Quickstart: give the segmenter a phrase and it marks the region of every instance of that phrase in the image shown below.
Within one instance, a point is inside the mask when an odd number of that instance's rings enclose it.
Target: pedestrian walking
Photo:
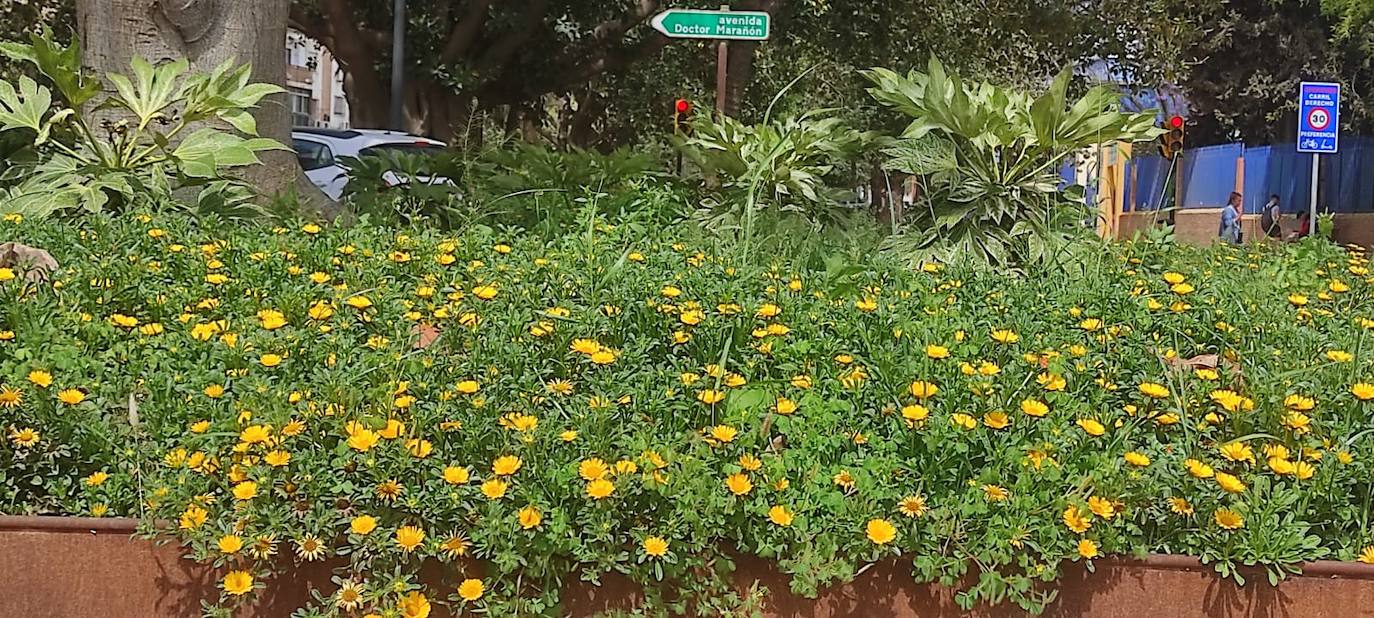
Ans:
[[[1264,206],[1261,217],[1261,229],[1266,236],[1273,239],[1282,239],[1280,200],[1278,194],[1270,195],[1269,201]]]
[[[1229,197],[1228,202],[1222,211],[1218,235],[1223,241],[1233,244],[1241,244],[1241,215],[1242,195],[1238,192],[1232,192]]]

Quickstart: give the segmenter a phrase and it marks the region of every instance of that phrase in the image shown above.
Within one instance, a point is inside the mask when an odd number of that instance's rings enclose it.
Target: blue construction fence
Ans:
[[[1235,143],[1186,150],[1182,158],[1183,208],[1220,208],[1236,186],[1237,159],[1244,158],[1243,198],[1245,213],[1259,213],[1270,195],[1279,195],[1282,212],[1293,213],[1307,210],[1310,204],[1311,154],[1299,154],[1292,143],[1258,147]],[[1319,212],[1350,213],[1374,212],[1374,137],[1342,138],[1340,153],[1333,155],[1322,155],[1318,202]],[[1158,154],[1136,154],[1126,171],[1125,206],[1126,211],[1145,211],[1174,206],[1173,190],[1166,192],[1166,178],[1170,168]]]

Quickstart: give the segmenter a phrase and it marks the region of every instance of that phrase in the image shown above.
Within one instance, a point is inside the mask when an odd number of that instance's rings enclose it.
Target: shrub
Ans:
[[[1313,241],[1300,246],[1193,249],[1136,244],[1111,247],[1078,278],[1063,280],[1033,268],[1025,279],[958,265],[910,271],[880,255],[827,269],[770,258],[749,262],[686,245],[676,229],[594,225],[553,242],[475,228],[458,234],[420,228],[205,228],[189,218],[136,216],[92,217],[78,225],[6,219],[0,233],[51,250],[64,267],[50,287],[0,275],[0,511],[133,514],[181,541],[190,557],[225,568],[223,605],[236,605],[286,561],[338,558],[340,591],[327,591],[303,616],[330,616],[357,591],[361,611],[395,611],[441,600],[498,615],[557,614],[560,583],[618,572],[646,585],[653,610],[718,612],[729,551],[774,558],[803,594],[852,575],[863,564],[895,555],[909,558],[918,581],[970,582],[959,602],[1010,601],[1036,611],[1064,561],[1156,551],[1197,555],[1237,579],[1236,565],[1263,564],[1275,581],[1311,559],[1374,560],[1367,520],[1374,480],[1374,363],[1363,350],[1374,321],[1368,258]],[[445,587],[428,589],[415,580],[422,559],[447,562]]]
[[[53,85],[61,99],[55,103],[52,90],[23,75],[16,85],[0,81],[0,131],[21,133],[27,156],[11,155],[3,174],[10,183],[0,195],[6,210],[34,217],[77,211],[124,210],[132,205],[174,207],[182,203],[171,198],[174,191],[186,189],[199,192],[191,207],[224,215],[252,215],[257,211],[249,202],[253,191],[227,174],[234,169],[260,163],[256,153],[285,147],[273,140],[256,137],[256,123],[250,112],[263,97],[283,90],[271,84],[249,84],[250,67],[225,63],[208,74],[188,74],[185,59],[154,66],[137,57],[131,64],[133,79],[116,73],[105,76],[113,94],[102,94],[102,82],[82,69],[78,44],[63,46],[46,33],[31,36],[31,44],[0,42],[0,52],[15,60],[31,62]]]
[[[874,85],[869,91],[882,104],[914,118],[905,131],[886,150],[889,168],[923,177],[922,201],[914,206],[903,237],[894,240],[894,249],[918,262],[927,259],[974,258],[995,266],[1015,267],[1056,260],[1057,253],[1089,232],[1095,213],[1085,206],[1082,187],[1063,187],[1057,170],[1067,156],[1079,149],[1115,141],[1138,141],[1158,136],[1153,114],[1119,112],[1119,93],[1106,86],[1093,87],[1075,102],[1067,99],[1071,70],[1065,69],[1038,98],[990,83],[966,83],[933,58],[926,73],[914,71],[904,77],[881,67],[864,73]]]

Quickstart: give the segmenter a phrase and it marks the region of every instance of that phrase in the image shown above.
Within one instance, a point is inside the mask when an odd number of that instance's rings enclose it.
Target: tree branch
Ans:
[[[603,43],[618,38],[631,28],[643,22],[651,16],[659,11],[662,3],[658,0],[640,0],[633,11],[619,18],[606,21],[593,28],[592,33],[592,40]]]
[[[544,18],[550,0],[529,0],[526,5],[526,10],[524,18],[519,26],[492,44],[478,62],[478,71],[485,72],[503,66],[509,59],[531,36],[538,28]]]
[[[461,19],[455,22],[440,57],[440,64],[451,64],[464,54],[470,49],[487,18],[487,13],[492,0],[468,0],[467,9]]]

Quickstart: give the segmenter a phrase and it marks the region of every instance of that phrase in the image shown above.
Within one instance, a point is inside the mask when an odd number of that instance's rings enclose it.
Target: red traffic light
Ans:
[[[688,114],[691,110],[692,105],[691,102],[685,99],[678,99],[675,103],[675,109],[677,113],[683,115]]]
[[[1180,116],[1175,115],[1170,117],[1168,121],[1169,126],[1175,129],[1182,128],[1184,124],[1184,119]]]

